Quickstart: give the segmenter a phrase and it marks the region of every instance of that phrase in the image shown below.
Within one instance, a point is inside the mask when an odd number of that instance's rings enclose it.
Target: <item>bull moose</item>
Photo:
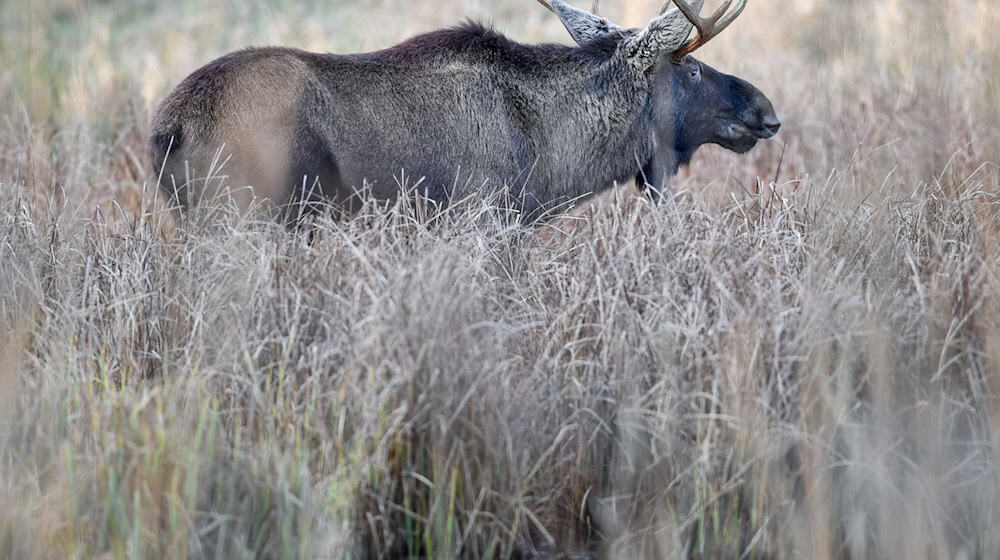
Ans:
[[[158,106],[151,123],[151,154],[161,189],[181,208],[227,192],[242,209],[261,199],[276,214],[308,202],[327,201],[340,208],[351,207],[361,189],[380,200],[396,197],[406,181],[421,194],[442,204],[477,193],[501,194],[524,223],[533,222],[553,208],[633,179],[656,194],[702,144],[714,143],[741,154],[776,134],[781,124],[768,98],[746,81],[720,72],[688,56],[726,28],[744,9],[748,0],[727,0],[709,17],[700,16],[703,0],[667,2],[644,29],[620,28],[592,11],[575,8],[560,0],[537,0],[558,16],[578,46],[520,44],[488,27],[472,22],[423,34],[385,50],[358,54],[320,54],[279,47],[251,48],[225,55],[191,74]]]

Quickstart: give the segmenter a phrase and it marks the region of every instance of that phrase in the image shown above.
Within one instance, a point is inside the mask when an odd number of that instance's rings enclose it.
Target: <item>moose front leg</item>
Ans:
[[[666,174],[663,166],[655,163],[655,160],[651,160],[644,165],[636,176],[636,189],[642,192],[645,192],[652,202],[658,203],[662,196]]]

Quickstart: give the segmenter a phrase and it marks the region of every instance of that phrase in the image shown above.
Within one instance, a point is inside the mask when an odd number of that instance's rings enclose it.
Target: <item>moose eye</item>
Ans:
[[[701,71],[699,66],[693,66],[689,71],[689,78],[693,81],[697,82],[700,79]]]

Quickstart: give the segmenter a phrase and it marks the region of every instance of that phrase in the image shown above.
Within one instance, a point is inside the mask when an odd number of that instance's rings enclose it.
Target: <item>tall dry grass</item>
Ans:
[[[148,109],[172,84],[216,54],[251,43],[271,42],[338,51],[371,49],[472,14],[490,18],[517,39],[565,40],[563,30],[533,2],[462,3],[144,2],[48,1],[0,6],[0,390],[0,557],[664,558],[997,558],[1000,320],[997,204],[1000,133],[997,9],[987,0],[753,3],[733,28],[704,50],[703,60],[762,85],[786,123],[779,137],[743,158],[707,147],[675,182],[675,195],[656,206],[611,194],[561,233],[511,227],[483,201],[469,201],[441,215],[419,205],[369,206],[351,221],[318,220],[308,235],[226,214],[215,224],[180,224],[151,205],[144,139]],[[651,3],[603,2],[609,15],[635,25],[656,9]]]

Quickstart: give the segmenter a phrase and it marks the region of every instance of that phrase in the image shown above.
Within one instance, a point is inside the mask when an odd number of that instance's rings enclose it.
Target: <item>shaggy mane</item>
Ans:
[[[454,26],[425,33],[386,49],[370,54],[377,57],[404,60],[433,56],[463,54],[487,54],[504,55],[516,59],[533,58],[537,59],[574,52],[591,55],[605,59],[613,53],[617,45],[616,37],[607,37],[599,39],[582,47],[554,43],[532,44],[520,43],[509,38],[489,24],[470,19]]]

